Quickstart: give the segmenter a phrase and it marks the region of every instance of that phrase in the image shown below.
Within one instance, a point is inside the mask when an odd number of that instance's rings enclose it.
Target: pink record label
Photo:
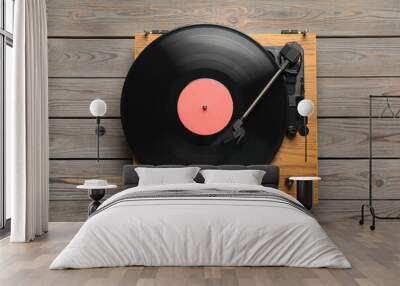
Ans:
[[[233,101],[229,90],[221,83],[213,79],[205,78],[200,78],[189,83],[182,91],[178,99],[177,108],[179,119],[186,128],[192,132],[199,135],[212,135],[224,129],[230,121],[233,113]]]

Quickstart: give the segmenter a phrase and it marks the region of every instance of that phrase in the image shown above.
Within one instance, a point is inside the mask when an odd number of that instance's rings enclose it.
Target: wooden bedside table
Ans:
[[[117,185],[96,186],[84,185],[80,185],[75,188],[80,189],[84,189],[88,191],[88,194],[89,198],[93,201],[89,204],[88,209],[88,216],[90,216],[99,207],[101,203],[100,200],[104,197],[106,188],[107,189],[112,189],[117,188]]]
[[[297,191],[297,200],[301,202],[308,210],[311,210],[313,205],[313,181],[317,181],[322,179],[320,177],[312,176],[293,176],[288,178],[289,181],[296,181]]]

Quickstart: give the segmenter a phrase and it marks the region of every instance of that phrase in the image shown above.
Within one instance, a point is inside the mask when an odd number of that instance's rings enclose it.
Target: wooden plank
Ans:
[[[323,158],[331,157],[342,158],[368,157],[368,119],[323,118],[319,120],[319,157]],[[96,137],[94,133],[95,125],[94,119],[50,119],[50,158],[96,158]],[[374,119],[374,145],[373,152],[374,156],[400,157],[400,149],[397,147],[400,140],[400,127],[396,120],[388,119]],[[127,158],[131,156],[131,152],[126,142],[119,119],[103,119],[102,122],[106,129],[106,133],[101,139],[101,156],[107,158]],[[297,166],[300,172],[304,166],[303,141],[304,137],[298,136],[299,143],[286,139],[279,152],[276,160],[282,160],[280,153],[297,158],[295,161],[300,163],[285,162],[292,169]],[[310,148],[309,160],[316,160],[316,152]],[[314,139],[310,135],[310,143]],[[311,131],[314,127],[310,125]]]
[[[369,153],[369,120],[364,118],[354,118],[350,119],[342,118],[324,118],[319,120],[319,131],[318,135],[319,143],[319,158],[329,157],[345,158],[364,157],[368,157]],[[400,157],[400,148],[398,148],[400,140],[400,130],[399,119],[386,118],[384,119],[373,119],[373,156],[378,157]]]
[[[347,76],[351,77],[358,76],[400,76],[400,69],[398,65],[400,58],[400,38],[338,38],[334,39],[318,39],[318,76],[337,76],[342,77]]]
[[[50,119],[50,151],[51,158],[95,158],[96,154],[96,137],[94,133],[95,124],[93,119]],[[320,122],[320,133],[325,134],[325,130],[330,130],[328,137],[320,136],[320,141],[324,143],[320,145],[320,157],[345,157],[349,155],[355,157],[367,155],[367,144],[362,142],[367,140],[367,134],[363,140],[356,140],[361,125],[359,122],[364,122],[365,126],[366,119],[349,120],[343,119],[321,119]],[[103,157],[114,157],[129,158],[131,154],[129,149],[126,145],[119,119],[102,119],[107,132],[101,139],[101,152]],[[299,152],[296,153],[296,148],[287,144],[285,153],[290,154],[298,153],[299,160],[304,160],[303,153],[301,153],[303,146],[299,146]],[[335,138],[342,138],[337,133],[342,135],[349,134],[344,137],[351,141],[340,141]],[[291,165],[288,161],[287,167],[293,171],[296,165]],[[297,166],[300,173],[305,171],[301,168]],[[337,132],[342,129],[347,130],[347,132]],[[394,141],[391,147],[396,146]],[[362,129],[366,132],[366,126]],[[334,142],[328,145],[328,141]],[[334,139],[329,140],[333,135]],[[348,123],[351,127],[346,127]],[[387,139],[382,138],[383,142]],[[383,150],[387,149],[384,146]],[[336,128],[333,130],[329,129]]]
[[[110,160],[97,162],[92,160],[50,160],[50,200],[86,200],[87,196],[86,192],[76,191],[75,186],[82,183],[85,179],[94,178],[103,178],[114,184],[121,185],[122,165],[131,163],[131,161],[117,160]],[[368,199],[368,160],[319,160],[319,174],[324,179],[320,183],[320,190],[319,195],[320,199],[337,199],[341,200],[350,199]],[[399,189],[400,181],[398,174],[400,170],[400,160],[374,160],[373,165],[373,184],[374,198],[383,199],[400,199],[400,193]],[[108,194],[116,193],[113,191]]]
[[[93,178],[104,178],[117,185],[121,185],[121,172],[123,164],[130,164],[132,161],[102,161],[98,164],[96,161],[78,160],[52,160],[50,163],[50,200],[74,200],[87,199],[87,192],[80,192],[75,189],[75,186],[82,183],[84,179]],[[368,160],[319,160],[319,174],[323,179],[319,185],[319,195],[320,199],[337,199],[341,200],[350,199],[368,199]],[[373,194],[374,198],[383,199],[400,199],[400,193],[399,189],[400,181],[398,174],[400,170],[400,160],[373,160]],[[114,190],[108,194],[112,194],[119,190]],[[295,194],[293,188],[290,193]]]
[[[50,189],[49,192],[49,200],[52,201],[87,201],[89,200],[87,190],[79,189],[80,190],[76,189],[76,185],[72,185],[70,186],[69,186],[65,189]],[[123,190],[121,187],[117,187],[119,188],[108,190],[107,189],[105,195],[102,201]],[[90,179],[94,176],[89,176]],[[102,177],[98,177],[102,179],[104,178]],[[84,179],[83,177],[82,182]]]
[[[368,173],[369,175],[368,160],[319,160],[319,173],[322,178],[320,185],[319,195],[320,199],[335,199],[339,200],[350,199],[368,199],[368,186],[369,184]],[[400,199],[400,178],[398,175],[400,171],[400,160],[373,160],[373,170],[372,183],[373,197],[379,199]]]
[[[50,200],[87,200],[88,196],[86,190],[77,190],[75,186],[82,184],[85,179],[106,179],[110,183],[120,186],[122,185],[121,177],[122,175],[122,169],[123,165],[133,163],[129,160],[106,160],[98,162],[95,160],[51,160],[49,171],[50,183],[49,187],[50,191]],[[108,196],[121,190],[120,188],[106,192],[107,196]]]
[[[91,101],[96,98],[101,98],[107,101],[107,116],[120,116],[120,98],[123,85],[125,79],[83,78],[49,78],[49,111],[51,117],[78,117],[91,116],[88,107]],[[318,115],[325,117],[357,116],[364,117],[369,115],[369,106],[368,95],[373,94],[400,95],[400,81],[396,78],[320,78],[317,80],[318,90]],[[373,114],[378,115],[382,109],[385,101],[375,101],[373,107]],[[391,99],[392,104],[396,112],[400,107],[400,100],[395,100]]]
[[[320,116],[328,117],[343,116],[369,116],[369,95],[371,94],[400,95],[400,80],[397,78],[318,78],[318,112]],[[379,114],[382,109],[384,101],[378,101],[373,103],[373,114],[375,115]],[[396,111],[400,106],[400,99],[396,100],[392,99],[393,105],[397,106]]]
[[[125,77],[133,60],[133,41],[129,39],[49,39],[49,77]],[[400,76],[400,70],[397,64],[400,58],[400,38],[387,38],[383,40],[379,38],[335,38],[331,39],[318,39],[318,76],[342,77],[375,76]]]
[[[362,204],[367,201],[362,200],[320,200],[318,205],[313,208],[312,212],[318,221],[323,222],[328,222],[337,221],[350,218],[355,220],[354,222],[355,226],[358,226],[357,222],[360,216],[360,209]],[[80,200],[68,201],[50,201],[50,215],[49,219],[51,222],[58,221],[85,221],[87,218],[87,208],[89,201]],[[373,203],[376,208],[377,215],[387,215],[396,216],[400,215],[400,201],[386,201],[377,201]],[[367,211],[366,214],[367,219],[370,219],[370,215]],[[369,224],[368,220],[365,224]]]
[[[329,199],[368,199],[368,160],[319,160],[319,173],[322,179],[320,183],[320,200]]]
[[[320,200],[314,211],[319,220],[334,220],[357,216],[362,199],[368,196],[367,190],[368,180],[367,160],[321,160],[319,164],[319,171],[323,180],[320,184]],[[68,221],[80,221],[86,217],[86,209],[88,202],[85,192],[78,192],[73,189],[76,184],[80,184],[85,178],[105,178],[111,182],[119,184],[122,165],[131,161],[102,161],[98,166],[96,161],[77,161],[51,160],[50,165],[50,198],[59,202],[49,202],[53,206],[50,210],[51,221],[57,221],[62,218]],[[399,198],[398,187],[400,183],[397,175],[400,168],[400,160],[375,160],[373,181],[374,191],[374,197],[381,199]],[[385,201],[383,213],[388,214],[392,207],[400,206],[398,200],[391,203]],[[381,207],[382,203],[378,201],[377,206]]]
[[[81,222],[86,221],[87,217],[88,217],[87,213],[87,209],[90,202],[88,198],[85,202],[85,200],[63,201],[65,200],[59,201],[49,201],[49,222]]]
[[[107,105],[107,111],[106,116],[111,117],[116,117],[120,116],[120,100],[124,79],[72,78],[49,78],[49,117],[82,117],[91,116],[89,109],[90,102],[96,98],[100,98],[106,101]]]
[[[313,208],[312,212],[319,222],[335,222],[349,218],[354,219],[354,227],[358,226],[358,221],[360,217],[361,204],[368,202],[364,200],[320,200],[318,205]],[[383,201],[375,201],[374,205],[377,215],[384,216],[400,216],[400,201],[381,200]],[[365,224],[368,225],[370,224],[370,216],[369,211],[365,211],[366,219]],[[378,224],[383,222],[381,220]]]
[[[130,39],[120,39],[116,40],[112,39],[48,39],[48,45],[49,77],[125,77],[133,61],[132,52],[134,42]]]
[[[49,119],[49,132],[50,158],[97,158],[97,137],[95,133],[96,125],[95,119]],[[132,156],[130,149],[127,144],[121,125],[120,119],[103,119],[100,124],[104,126],[106,131],[105,135],[100,137],[100,158],[131,158]]]
[[[170,1],[142,0],[131,1],[121,0],[98,0],[94,2],[90,0],[47,0],[48,22],[48,36],[129,36],[136,32],[154,29],[171,29],[181,26],[199,23],[211,23],[227,25],[248,32],[258,32],[279,33],[281,29],[290,28],[303,29],[307,28],[321,35],[399,35],[400,25],[398,20],[400,16],[398,2],[390,0],[358,0],[348,1],[344,0],[328,1],[320,1],[317,5],[311,0],[277,2],[272,0],[234,1],[217,0],[213,1],[199,0],[190,1],[174,0]]]
[[[319,155],[321,158],[326,157],[364,157],[368,156],[368,119],[343,119],[319,119],[319,131],[318,135],[319,143]]]

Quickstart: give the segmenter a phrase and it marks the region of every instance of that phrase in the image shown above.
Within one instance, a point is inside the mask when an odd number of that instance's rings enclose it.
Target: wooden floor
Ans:
[[[400,285],[400,224],[395,222],[378,223],[376,232],[371,232],[366,225],[360,227],[355,219],[346,221],[323,225],[324,228],[352,263],[353,269],[348,270],[330,269],[309,269],[278,267],[139,267],[109,268],[82,270],[48,270],[48,266],[54,258],[58,254],[80,227],[81,223],[51,223],[49,234],[29,244],[10,244],[7,237],[0,241],[0,285],[5,286],[30,285],[66,285],[70,286],[79,285],[138,285],[142,286],[165,285],[169,286],[190,285],[225,285],[229,286],[240,285],[288,285],[292,286],[297,285],[382,285],[386,286],[395,285]]]

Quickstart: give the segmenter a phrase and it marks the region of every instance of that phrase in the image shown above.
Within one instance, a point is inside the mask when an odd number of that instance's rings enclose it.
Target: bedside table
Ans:
[[[75,188],[80,189],[84,189],[88,191],[88,194],[89,198],[93,201],[89,204],[88,209],[88,216],[90,216],[99,207],[101,203],[100,200],[104,197],[106,188],[107,189],[112,189],[117,188],[117,185],[96,186],[84,185],[80,185]]]
[[[288,181],[294,181],[296,182],[297,190],[297,200],[299,201],[309,210],[312,208],[313,204],[313,181],[317,181],[322,179],[320,177],[312,176],[293,176],[288,178]]]

